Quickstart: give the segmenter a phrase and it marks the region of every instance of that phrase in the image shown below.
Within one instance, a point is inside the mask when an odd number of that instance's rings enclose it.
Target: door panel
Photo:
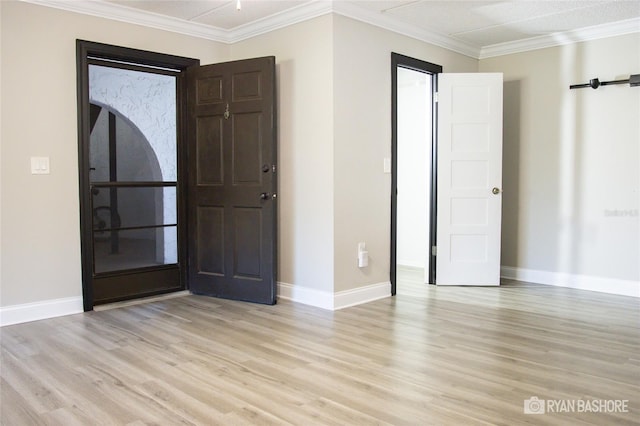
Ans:
[[[255,237],[262,235],[262,208],[234,208],[234,256],[235,260],[234,271],[234,276],[253,279],[260,279],[261,275],[262,251],[260,245],[260,239]]]
[[[260,185],[263,173],[261,169],[262,163],[262,143],[260,130],[262,127],[262,113],[243,113],[234,115],[233,120],[232,148],[233,152],[233,185]]]
[[[220,104],[223,100],[223,94],[222,89],[223,79],[222,75],[214,74],[197,80],[196,105],[215,104]]]
[[[197,240],[197,261],[196,266],[198,274],[204,274],[224,276],[225,272],[224,263],[225,246],[224,231],[224,208],[221,206],[202,206],[198,208],[196,222],[198,227],[196,234],[202,237]]]
[[[438,170],[437,271],[436,282],[440,285],[499,285],[500,259],[500,248],[502,156],[502,74],[439,74],[438,125]]]
[[[212,116],[198,117],[196,123],[197,133],[196,142],[197,173],[198,185],[221,185],[223,182],[223,148],[222,144],[223,138],[223,119],[221,114],[217,116]]]
[[[235,73],[232,77],[232,97],[233,101],[237,101],[258,100],[262,98],[263,94],[261,88],[261,77],[262,75],[260,71],[254,71],[250,72],[241,72]]]
[[[194,130],[189,142],[189,256],[190,260],[189,275],[190,288],[193,293],[271,304],[276,303],[276,203],[275,194],[277,186],[275,170],[276,154],[275,58],[267,57],[192,68],[188,73],[189,119]]]

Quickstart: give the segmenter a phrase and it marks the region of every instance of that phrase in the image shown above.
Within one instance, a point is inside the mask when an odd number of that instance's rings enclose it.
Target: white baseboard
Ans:
[[[68,298],[63,298],[3,307],[0,307],[0,326],[4,326],[45,319],[67,315],[81,313],[84,311],[83,306],[83,297],[70,297]]]
[[[396,265],[399,267],[403,266],[407,267],[425,269],[425,265],[424,262],[411,261],[403,260],[397,260]]]
[[[278,282],[278,297],[287,300],[317,307],[324,309],[333,310],[333,293],[294,285],[282,282]]]
[[[419,271],[423,271],[425,270],[424,266],[416,266],[404,264],[399,264],[398,262],[396,270],[398,271],[402,270]]]
[[[549,285],[579,289],[640,298],[640,282],[636,281],[615,279],[553,272],[503,266],[500,273],[503,278]],[[329,310],[336,310],[369,302],[390,296],[390,282],[384,282],[335,293],[312,289],[280,282],[278,282],[278,294],[280,298]],[[83,312],[83,297],[70,297],[24,304],[0,307],[0,326],[4,326],[74,314]]]
[[[501,266],[501,277],[521,281],[586,290],[633,297],[640,297],[640,282],[629,280],[612,279],[608,278],[562,273]]]
[[[369,302],[391,296],[391,285],[389,281],[385,282],[369,285],[339,292],[334,294],[334,305],[333,309],[336,310]]]
[[[389,282],[374,284],[335,293],[306,288],[301,286],[296,286],[286,283],[278,282],[278,292],[279,298],[309,305],[329,310],[336,310],[369,302],[391,296],[391,287]]]

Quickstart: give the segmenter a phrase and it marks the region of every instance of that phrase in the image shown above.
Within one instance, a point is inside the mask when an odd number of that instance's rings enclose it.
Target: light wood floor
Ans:
[[[572,424],[617,425],[640,424],[640,340],[638,299],[553,287],[509,282],[498,288],[447,288],[417,285],[416,272],[404,271],[398,296],[334,312],[283,301],[273,307],[194,296],[189,296],[1,328],[1,425],[136,425],[217,424],[374,425]],[[610,414],[597,413],[524,415],[524,400],[534,396],[547,400],[627,399],[630,412]]]

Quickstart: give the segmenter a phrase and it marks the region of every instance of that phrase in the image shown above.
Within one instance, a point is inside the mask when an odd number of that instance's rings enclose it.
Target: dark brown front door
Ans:
[[[276,304],[276,114],[275,91],[275,57],[266,57],[191,68],[187,73],[189,115],[188,120],[188,200],[189,287],[193,293],[268,304]]]

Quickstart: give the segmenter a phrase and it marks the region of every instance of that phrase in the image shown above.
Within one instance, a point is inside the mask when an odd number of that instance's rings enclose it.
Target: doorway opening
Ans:
[[[440,66],[392,52],[392,167],[391,282],[393,296],[397,293],[399,283],[406,283],[413,286],[435,282],[435,256],[431,248],[436,246],[436,134],[437,112],[434,102],[437,85],[437,74],[443,72]]]
[[[189,289],[192,293],[269,304],[277,303],[277,121],[275,56],[253,58],[201,66],[199,60],[78,40],[77,49],[80,211],[84,311],[92,310],[95,305]]]
[[[89,311],[96,305],[186,289],[186,261],[185,168],[184,139],[185,83],[183,73],[188,67],[200,64],[197,60],[77,40],[80,207],[84,310]]]

